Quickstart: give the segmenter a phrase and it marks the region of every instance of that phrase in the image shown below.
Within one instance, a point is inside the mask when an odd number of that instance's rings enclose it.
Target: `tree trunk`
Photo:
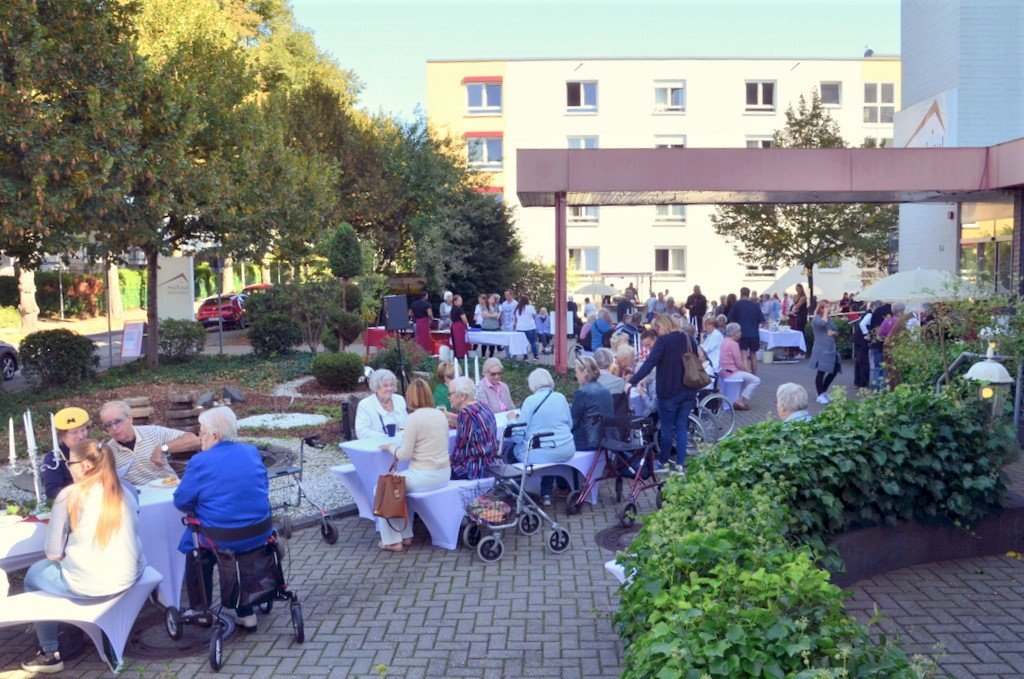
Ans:
[[[226,296],[233,292],[234,288],[233,265],[233,259],[230,257],[225,257],[222,262],[221,279],[221,294]]]
[[[240,264],[240,291],[245,288],[246,284],[246,277],[245,264],[243,260]]]
[[[265,262],[261,262],[260,271],[260,275],[261,283],[266,284],[272,284],[271,273],[271,269],[269,265]]]
[[[154,248],[146,250],[147,266],[147,330],[145,351],[146,355],[146,364],[149,369],[156,369],[159,364],[159,343],[157,297],[158,259],[158,251]]]
[[[36,301],[35,271],[30,269],[25,269],[16,265],[16,271],[19,282],[19,310],[21,314],[21,327],[23,331],[30,332],[35,331],[38,326],[39,307]]]
[[[112,327],[123,324],[124,316],[121,294],[119,283],[118,265],[111,263],[108,268],[106,274],[106,283],[108,298],[108,307],[107,311]]]
[[[813,282],[814,278],[813,265],[806,267],[806,270],[808,282],[808,311],[812,314],[816,305]]]

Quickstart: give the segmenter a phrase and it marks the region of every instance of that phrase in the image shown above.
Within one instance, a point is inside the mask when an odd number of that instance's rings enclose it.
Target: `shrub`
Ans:
[[[4,306],[0,308],[0,328],[10,329],[11,328],[20,328],[21,324],[21,315],[17,307],[18,306]]]
[[[837,330],[836,341],[838,353],[841,359],[847,360],[852,358],[853,354],[853,343],[852,339],[853,325],[845,319],[840,318],[835,321]]]
[[[23,341],[19,350],[22,365],[26,374],[38,376],[42,386],[75,386],[95,376],[99,360],[95,352],[96,344],[88,338],[66,329],[57,329],[30,333]]]
[[[126,310],[133,309],[146,308],[147,300],[147,272],[143,270],[119,268],[118,273],[122,302],[122,307]]]
[[[1006,488],[1000,469],[1016,456],[1010,427],[992,424],[981,401],[898,388],[855,403],[841,399],[810,422],[797,424],[765,423],[744,428],[690,464],[686,478],[673,477],[666,484],[663,509],[650,516],[622,562],[636,583],[623,589],[617,624],[629,648],[624,677],[669,676],[793,676],[812,670],[845,670],[846,677],[912,677],[917,672],[899,648],[871,643],[867,630],[842,611],[843,593],[831,585],[819,563],[838,571],[843,565],[827,543],[839,533],[857,527],[913,520],[966,526],[980,520],[1002,503]]]
[[[325,387],[345,391],[353,391],[359,387],[359,379],[363,374],[364,364],[361,356],[351,352],[342,352],[340,353],[324,353],[316,355],[312,360],[311,371],[321,385]]]
[[[213,271],[209,263],[203,262],[194,264],[194,275],[195,297],[198,299],[204,299],[216,293],[216,287],[219,283],[219,277]]]
[[[160,322],[159,329],[159,346],[160,354],[173,361],[185,362],[192,359],[203,352],[207,338],[207,332],[202,325],[194,321],[174,319],[168,319]]]
[[[248,335],[253,351],[257,356],[266,357],[289,352],[296,345],[302,341],[302,331],[298,324],[289,316],[281,313],[268,313],[260,316],[253,322]]]
[[[352,312],[341,312],[332,316],[323,332],[321,341],[325,350],[335,352],[343,349],[358,339],[365,327],[360,315]]]
[[[399,371],[398,349],[394,338],[389,338],[384,341],[384,348],[379,351],[371,358],[369,365],[375,369],[386,368],[398,375]],[[429,364],[430,358],[424,350],[412,340],[402,339],[401,344],[401,357],[407,371],[420,369],[421,364]]]

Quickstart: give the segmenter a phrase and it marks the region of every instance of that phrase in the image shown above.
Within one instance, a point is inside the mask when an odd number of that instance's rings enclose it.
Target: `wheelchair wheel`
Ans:
[[[339,535],[336,527],[333,521],[330,517],[325,517],[321,523],[320,528],[321,536],[325,543],[332,545],[336,543]]]
[[[620,515],[620,522],[623,527],[628,528],[635,524],[638,513],[638,506],[633,502],[629,502],[623,509]]]
[[[715,393],[708,396],[700,401],[698,407],[701,409],[707,409],[714,416],[716,424],[716,441],[726,437],[733,431],[735,424],[735,411],[731,404],[725,396],[719,393]]]
[[[273,600],[268,600],[259,604],[255,607],[258,612],[262,614],[268,614],[272,611],[273,607]]]
[[[304,625],[300,603],[297,601],[293,601],[290,606],[290,612],[294,635],[294,641],[299,644],[303,643],[305,639],[304,630]]]
[[[480,526],[474,523],[467,523],[462,530],[461,537],[463,545],[470,549],[476,549],[483,536]]]
[[[283,538],[288,539],[292,537],[294,530],[293,522],[289,516],[283,516],[279,532]]]
[[[528,536],[534,534],[539,530],[541,522],[540,517],[531,511],[526,511],[521,517],[518,523],[518,528],[521,534]]]
[[[223,629],[219,624],[215,624],[211,636],[210,643],[209,660],[211,668],[214,672],[219,672],[223,664]]]
[[[503,553],[503,542],[494,536],[487,536],[480,541],[477,547],[478,556],[483,561],[487,563],[492,563],[498,561],[501,557]]]
[[[179,611],[175,606],[170,606],[165,609],[164,616],[165,627],[168,634],[169,638],[176,641],[182,638],[183,632],[181,616]]]
[[[581,491],[577,489],[570,492],[565,499],[565,504],[567,515],[573,515],[577,514],[581,511],[582,507],[581,503],[582,497]]]
[[[569,534],[566,530],[559,528],[552,531],[549,536],[547,546],[550,551],[557,554],[564,552],[568,548],[570,541]]]

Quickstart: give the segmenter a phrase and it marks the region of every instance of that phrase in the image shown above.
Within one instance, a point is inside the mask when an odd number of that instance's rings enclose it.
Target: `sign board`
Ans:
[[[124,323],[121,346],[121,359],[131,359],[140,358],[142,351],[142,347],[143,335],[145,323],[141,321],[132,321]]]
[[[159,256],[158,261],[157,288],[157,308],[159,320],[174,319],[195,320],[194,273],[192,257],[169,257]]]
[[[894,121],[894,147],[899,148],[930,148],[953,147],[957,145],[956,123],[958,103],[957,90],[953,88],[940,92],[896,113]]]

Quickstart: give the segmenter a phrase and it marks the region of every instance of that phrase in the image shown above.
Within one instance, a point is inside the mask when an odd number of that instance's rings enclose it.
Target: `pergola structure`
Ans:
[[[733,149],[526,149],[517,151],[517,193],[522,207],[555,207],[556,318],[567,318],[567,205],[594,205],[852,203],[902,203],[980,201],[1005,196],[1008,191],[1014,194],[1015,256],[1019,281],[1024,295],[1024,257],[1019,256],[1024,228],[1024,138],[989,147],[877,149]],[[561,374],[567,372],[567,345],[564,335],[555,344],[555,370]]]

